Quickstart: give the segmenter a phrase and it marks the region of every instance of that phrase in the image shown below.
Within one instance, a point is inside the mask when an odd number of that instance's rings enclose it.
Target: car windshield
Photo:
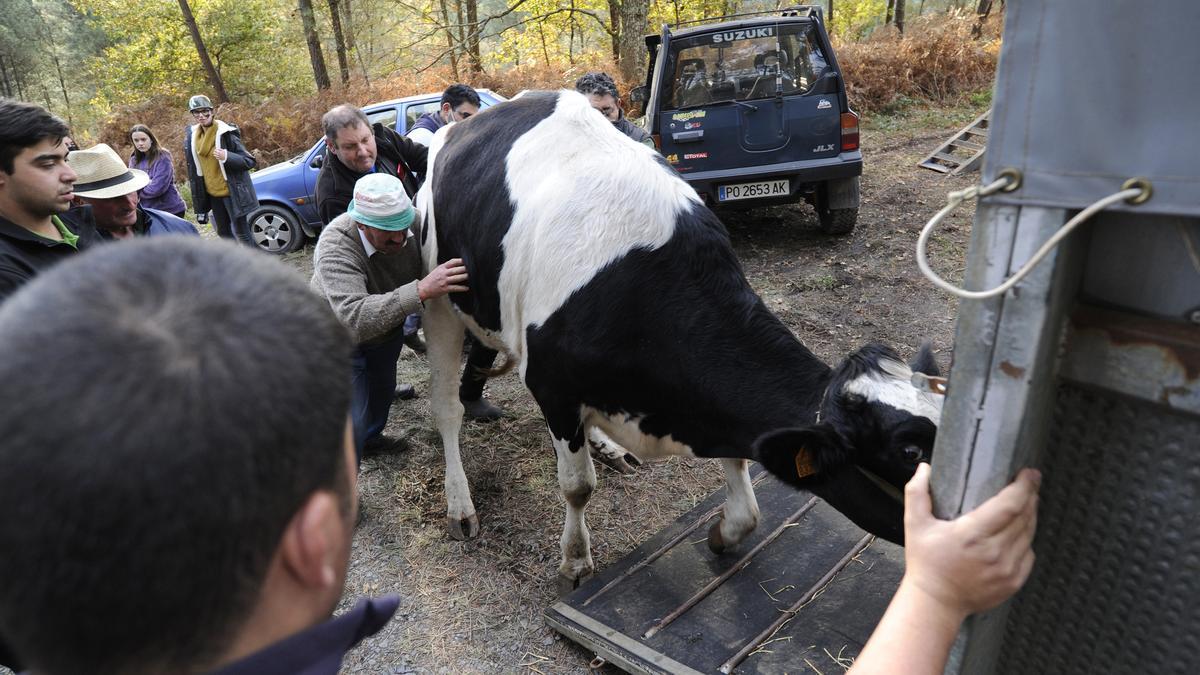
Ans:
[[[768,98],[776,95],[805,94],[830,68],[816,38],[814,26],[807,23],[789,23],[721,31],[677,39],[671,42],[674,72],[667,84],[671,89],[663,98],[675,109],[724,102]]]

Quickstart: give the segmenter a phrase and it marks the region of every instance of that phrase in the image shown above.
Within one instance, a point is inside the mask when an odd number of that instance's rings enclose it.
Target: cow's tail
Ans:
[[[504,361],[497,367],[482,371],[489,378],[494,378],[508,373],[516,367],[518,360],[514,355],[504,351]]]

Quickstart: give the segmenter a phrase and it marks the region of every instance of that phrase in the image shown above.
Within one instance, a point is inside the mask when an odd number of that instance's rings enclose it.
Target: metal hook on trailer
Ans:
[[[969,291],[944,280],[930,268],[927,257],[927,243],[935,227],[952,211],[965,201],[973,200],[1002,191],[1010,192],[1019,188],[1022,181],[1021,173],[1017,169],[1008,168],[999,172],[998,177],[986,186],[972,186],[963,190],[949,193],[947,205],[931,218],[921,231],[917,244],[917,264],[922,273],[936,286],[956,296],[967,299],[985,299],[1003,294],[1028,275],[1045,256],[1078,226],[1100,211],[1117,202],[1122,201],[1135,205],[1143,203],[1152,197],[1152,186],[1146,178],[1131,178],[1124,182],[1120,191],[1102,198],[1078,213],[1045,242],[1031,258],[1006,281],[992,289],[981,291]]]

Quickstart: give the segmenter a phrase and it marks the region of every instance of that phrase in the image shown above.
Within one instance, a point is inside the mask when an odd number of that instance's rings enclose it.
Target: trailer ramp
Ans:
[[[822,501],[776,480],[755,464],[753,473],[761,520],[755,532],[735,550],[718,556],[707,549],[707,528],[719,518],[725,496],[722,488],[616,563],[546,610],[547,624],[594,652],[599,659],[633,673],[841,673],[861,650],[893,595],[903,571],[903,549],[866,534]]]

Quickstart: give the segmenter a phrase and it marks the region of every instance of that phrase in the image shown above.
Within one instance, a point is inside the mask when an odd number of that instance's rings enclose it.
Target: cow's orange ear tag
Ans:
[[[795,465],[799,479],[816,474],[817,470],[812,453],[807,448],[801,447],[795,455]]]

